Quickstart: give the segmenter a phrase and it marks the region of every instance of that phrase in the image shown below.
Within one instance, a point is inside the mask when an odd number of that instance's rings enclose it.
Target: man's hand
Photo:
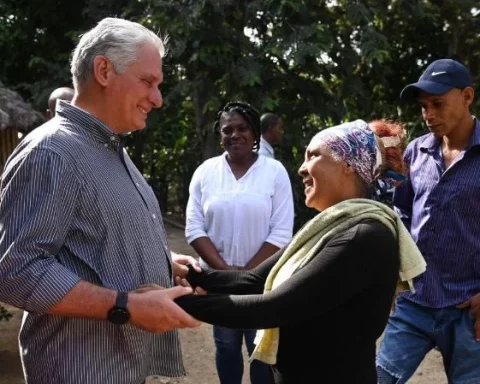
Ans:
[[[474,317],[474,335],[476,342],[480,341],[480,293],[475,295],[468,300],[456,306],[457,308],[462,309],[470,308],[470,311]]]
[[[180,278],[184,279],[187,277],[188,271],[189,271],[187,266],[177,263],[174,261],[173,263],[172,261],[173,270],[173,274],[174,278],[180,277]]]
[[[201,269],[197,260],[191,256],[182,254],[177,254],[179,253],[172,252],[172,261],[175,263],[186,266],[187,264],[191,264],[197,272],[201,272]]]
[[[142,293],[147,292],[153,290],[161,290],[165,289],[165,288],[156,284],[145,284],[147,285],[143,285],[131,292],[134,293]]]
[[[154,333],[160,333],[172,330],[178,328],[191,328],[199,326],[201,323],[181,309],[173,300],[178,297],[185,295],[192,294],[193,292],[192,288],[179,286],[172,288],[165,289],[162,287],[154,285],[147,285],[129,293],[127,306],[131,316],[130,323],[138,327]]]

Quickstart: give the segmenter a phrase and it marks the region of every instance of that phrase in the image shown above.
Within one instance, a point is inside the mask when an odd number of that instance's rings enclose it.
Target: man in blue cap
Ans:
[[[403,294],[397,298],[395,311],[390,317],[377,358],[378,384],[404,384],[413,374],[425,356],[432,348],[437,347],[442,354],[445,368],[449,383],[480,384],[480,159],[480,124],[470,112],[470,107],[474,99],[473,83],[468,69],[457,61],[443,58],[430,64],[417,82],[409,85],[402,90],[400,97],[407,101],[416,101],[420,104],[423,118],[430,132],[412,141],[405,150],[405,158],[410,168],[409,179],[395,190],[393,204],[416,242],[427,263],[427,271],[414,280],[416,292]]]

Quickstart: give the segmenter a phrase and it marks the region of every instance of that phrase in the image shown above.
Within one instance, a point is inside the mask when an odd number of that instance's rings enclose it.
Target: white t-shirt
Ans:
[[[225,154],[207,160],[197,168],[192,178],[189,190],[190,194],[187,206],[185,232],[188,244],[201,237],[209,237],[227,265],[245,266],[259,250],[265,241],[280,248],[286,245],[292,238],[294,215],[292,188],[286,169],[279,161],[260,155],[242,178],[236,179],[227,161]],[[201,260],[201,266],[206,267],[206,263]]]

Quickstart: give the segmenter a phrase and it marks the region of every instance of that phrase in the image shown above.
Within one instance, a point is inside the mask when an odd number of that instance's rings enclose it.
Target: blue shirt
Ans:
[[[447,170],[445,169],[442,152],[441,139],[429,133],[411,142],[406,149],[405,158],[410,168],[409,179],[395,190],[393,204],[416,242],[427,263],[427,271],[414,280],[416,293],[404,293],[405,298],[427,307],[440,308],[456,305],[467,300],[480,291],[480,123],[475,118],[475,129],[468,145],[457,157]]]
[[[149,375],[182,376],[184,372],[177,331],[153,334],[128,323],[121,326],[102,320],[48,315],[49,309],[59,302],[79,280],[116,290],[131,291],[145,284],[154,283],[167,287],[172,287],[170,253],[159,207],[154,194],[123,148],[121,138],[93,116],[74,106],[60,101],[56,117],[26,136],[7,161],[0,190],[0,301],[26,310],[19,338],[22,361],[27,384],[67,383],[72,384],[140,384]]]

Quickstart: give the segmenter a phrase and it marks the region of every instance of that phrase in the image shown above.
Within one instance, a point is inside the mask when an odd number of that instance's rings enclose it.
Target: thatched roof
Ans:
[[[33,109],[29,104],[24,101],[20,95],[16,92],[7,88],[0,81],[0,131],[9,128],[13,128],[23,133],[26,133],[42,124],[46,119],[38,112]]]

